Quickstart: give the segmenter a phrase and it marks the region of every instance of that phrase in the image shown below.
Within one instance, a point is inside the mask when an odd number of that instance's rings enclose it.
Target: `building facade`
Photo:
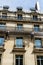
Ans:
[[[18,7],[16,11],[12,12],[14,11],[9,11],[8,7],[9,9],[9,7],[4,6],[2,10],[0,10],[0,65],[43,65],[43,13],[40,13],[35,10],[28,12],[24,12],[22,8],[23,7]]]

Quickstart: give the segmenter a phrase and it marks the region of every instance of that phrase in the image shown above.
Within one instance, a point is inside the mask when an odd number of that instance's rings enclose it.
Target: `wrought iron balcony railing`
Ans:
[[[4,25],[0,26],[0,31],[11,32],[25,32],[29,33],[27,32],[36,33],[34,34],[41,32],[42,33],[43,32],[43,28],[39,28],[39,30],[35,31],[34,28],[22,27],[17,27],[7,26],[5,25],[3,26]]]
[[[14,46],[12,52],[25,52],[26,51],[25,48],[25,44],[23,45],[17,45],[19,46],[15,45]]]
[[[43,46],[34,46],[34,48],[43,48]]]
[[[21,45],[14,45],[15,48],[24,48],[25,47],[25,43],[24,45],[19,44]]]
[[[13,32],[28,32],[32,31],[32,28],[22,27],[17,27],[5,26],[0,26],[0,31],[4,31],[8,32],[6,31]]]
[[[33,51],[35,53],[43,53],[43,46],[36,46],[38,47],[34,46]]]
[[[15,16],[1,16],[0,14],[0,21],[1,19],[4,20],[10,20],[21,21],[27,21],[38,22],[43,21],[43,19],[41,18],[34,19],[31,17],[23,17],[19,18]]]

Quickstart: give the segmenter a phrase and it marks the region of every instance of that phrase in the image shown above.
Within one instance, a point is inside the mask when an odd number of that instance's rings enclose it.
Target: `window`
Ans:
[[[0,30],[5,30],[6,28],[4,23],[0,23]]]
[[[40,48],[41,46],[41,39],[37,38],[35,38],[35,47]]]
[[[37,56],[37,65],[43,65],[43,56]]]
[[[23,24],[17,24],[17,28],[19,31],[22,30],[23,26]]]
[[[7,13],[2,13],[2,18],[6,19],[7,17]]]
[[[0,65],[1,65],[1,60],[2,54],[0,54]]]
[[[39,27],[39,25],[34,25],[34,31],[37,32],[40,30]]]
[[[16,55],[16,65],[23,65],[23,55]]]
[[[33,20],[38,20],[38,17],[35,15],[33,15]]]
[[[17,48],[21,47],[20,48],[23,47],[23,38],[21,37],[17,37],[16,40],[16,47],[19,47]]]
[[[1,47],[4,43],[4,37],[0,37],[0,45]]]
[[[22,19],[22,15],[20,14],[18,14],[18,19],[21,20]]]

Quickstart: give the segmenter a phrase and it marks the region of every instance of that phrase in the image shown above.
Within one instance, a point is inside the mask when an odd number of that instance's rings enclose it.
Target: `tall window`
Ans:
[[[21,37],[16,37],[16,47],[19,47],[17,48],[21,47],[20,48],[23,47],[23,38]]]
[[[1,47],[4,43],[4,37],[0,37],[0,45]]]
[[[2,13],[2,18],[6,19],[7,17],[7,13]]]
[[[34,31],[37,32],[40,30],[39,27],[39,25],[34,25]]]
[[[5,24],[6,23],[0,23],[0,30],[5,30],[6,29]]]
[[[18,19],[21,20],[22,19],[22,15],[20,14],[18,14]]]
[[[23,55],[16,55],[16,65],[23,65]]]
[[[43,56],[37,56],[37,65],[43,65]]]
[[[23,26],[23,24],[17,24],[17,28],[19,31],[22,30]]]
[[[41,46],[41,39],[37,38],[35,38],[35,47],[40,48]]]

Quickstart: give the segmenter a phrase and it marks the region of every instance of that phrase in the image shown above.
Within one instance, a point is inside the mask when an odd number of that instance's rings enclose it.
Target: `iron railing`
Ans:
[[[8,26],[0,26],[0,31],[6,31],[15,32],[13,31],[20,32],[27,32],[32,31],[32,28],[21,27],[21,28]]]
[[[32,21],[32,22],[36,21],[40,22],[38,21],[43,21],[43,19],[41,18],[34,19],[31,17],[23,17],[19,18],[15,16],[1,16],[0,14],[0,19],[5,20],[12,20],[23,21]]]
[[[35,31],[34,28],[22,27],[18,27],[6,26],[0,26],[0,31],[4,31],[15,32],[13,31],[18,32],[43,32],[43,28],[38,28],[40,29]]]

